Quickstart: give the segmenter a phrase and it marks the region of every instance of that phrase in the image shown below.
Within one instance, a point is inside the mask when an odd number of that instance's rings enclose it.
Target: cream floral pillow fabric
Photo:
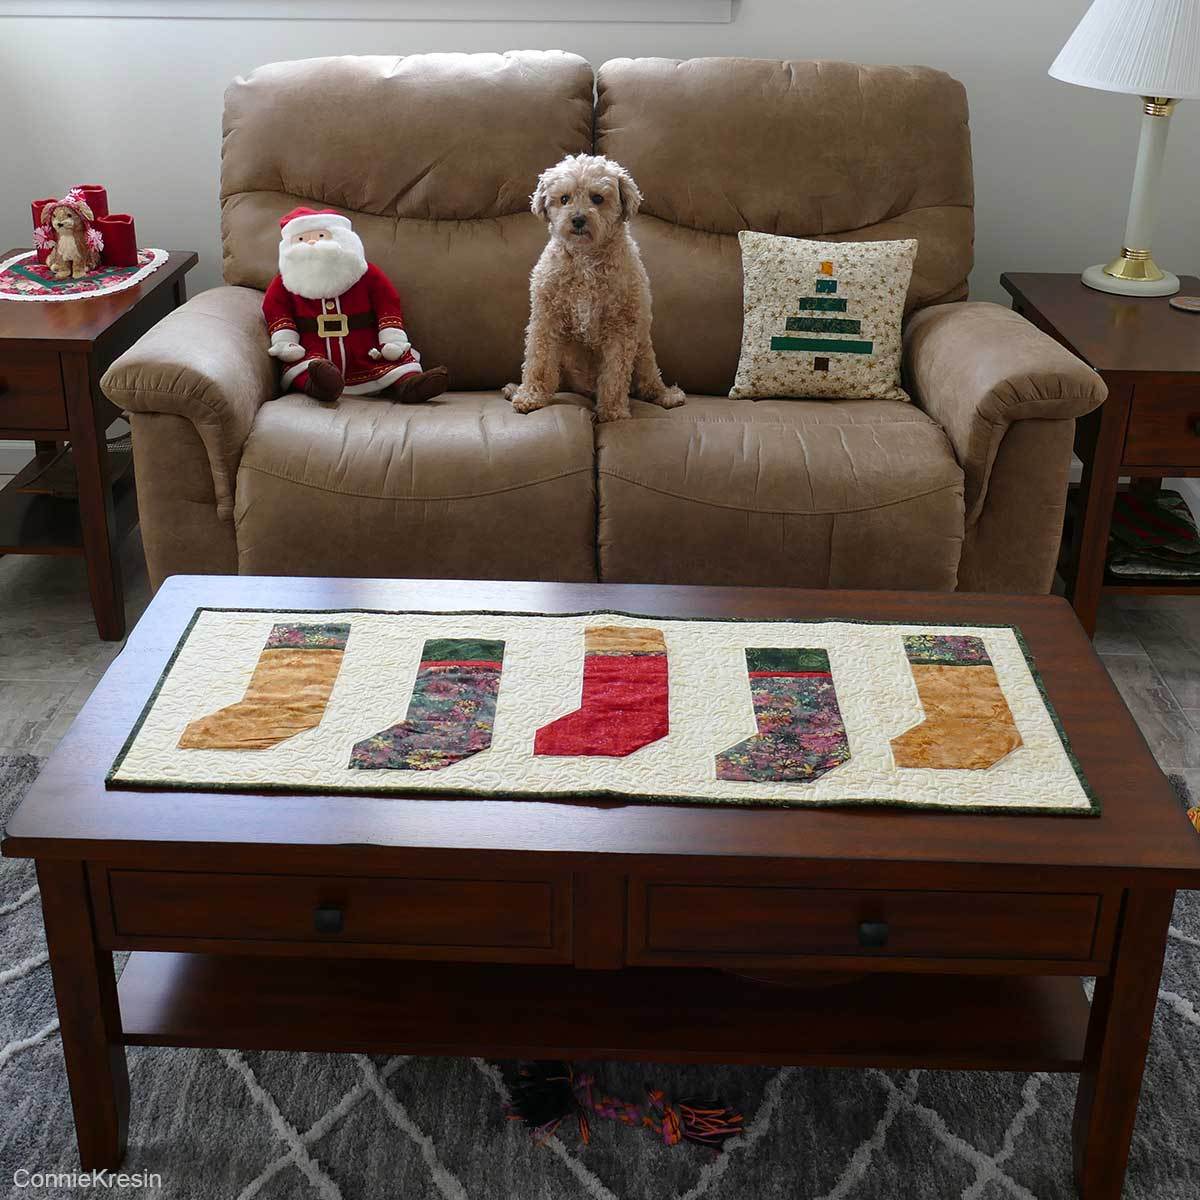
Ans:
[[[918,244],[916,240],[829,243],[744,231],[739,234],[744,273],[744,322],[741,355],[731,397],[848,398],[910,399],[900,386],[901,320]]]

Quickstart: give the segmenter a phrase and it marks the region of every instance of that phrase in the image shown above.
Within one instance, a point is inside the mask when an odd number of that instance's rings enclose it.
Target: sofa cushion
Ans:
[[[521,416],[497,393],[449,393],[427,404],[409,405],[346,397],[331,406],[294,394],[267,403],[261,408],[239,464],[235,518],[240,572],[266,574],[586,580],[595,579],[594,455],[591,414],[584,401],[568,397],[536,413]]]
[[[954,590],[963,536],[963,478],[944,432],[919,409],[899,401],[742,400],[691,395],[685,407],[670,411],[633,401],[634,419],[597,426],[600,576],[604,581]]]
[[[972,261],[973,187],[966,97],[962,84],[936,69],[828,62],[709,58],[685,60],[644,58],[607,61],[597,72],[596,149],[622,163],[637,180],[644,199],[633,226],[651,281],[654,297],[654,341],[664,376],[691,392],[728,393],[738,363],[742,309],[741,262],[736,236],[740,229],[836,242],[916,238],[920,244],[907,300],[907,309],[964,296]]]
[[[352,219],[370,258],[387,273],[401,294],[409,334],[427,365],[447,365],[453,386],[464,389],[495,388],[519,377],[528,304],[528,274],[546,242],[545,225],[528,207],[538,174],[565,155],[591,149],[594,75],[584,59],[559,51],[522,51],[506,53],[339,57],[270,64],[234,81],[226,92],[222,147],[221,206],[225,281],[265,290],[277,269],[279,217],[299,204],[336,208]]]

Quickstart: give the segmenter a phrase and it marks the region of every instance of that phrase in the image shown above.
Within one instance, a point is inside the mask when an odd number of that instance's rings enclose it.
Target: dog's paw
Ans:
[[[529,394],[522,389],[518,387],[513,392],[510,398],[514,410],[520,413],[530,413],[538,410],[545,406],[547,400]]]
[[[507,400],[512,401],[518,390],[520,385],[516,383],[507,383],[502,389],[502,396]]]
[[[605,423],[614,421],[630,419],[632,415],[628,405],[617,408],[598,408],[596,411],[596,420],[600,423]]]
[[[685,404],[685,395],[680,387],[674,386],[665,390],[663,394],[654,402],[664,409],[673,409],[681,406]]]

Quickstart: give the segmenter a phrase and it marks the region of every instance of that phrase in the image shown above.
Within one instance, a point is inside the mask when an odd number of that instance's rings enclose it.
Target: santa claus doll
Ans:
[[[281,391],[301,391],[321,401],[334,401],[341,395],[380,396],[407,401],[429,400],[447,390],[448,376],[444,366],[425,370],[405,331],[400,299],[388,276],[366,260],[363,245],[348,218],[332,210],[315,210],[299,207],[280,220],[279,272],[267,291],[263,306],[270,342],[268,353],[282,362]]]

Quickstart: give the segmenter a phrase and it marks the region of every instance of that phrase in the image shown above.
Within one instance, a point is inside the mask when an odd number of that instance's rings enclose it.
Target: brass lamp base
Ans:
[[[1181,289],[1177,276],[1158,267],[1148,250],[1137,250],[1123,247],[1121,255],[1109,264],[1092,266],[1083,272],[1082,281],[1091,288],[1115,294],[1152,297],[1172,295]]]

